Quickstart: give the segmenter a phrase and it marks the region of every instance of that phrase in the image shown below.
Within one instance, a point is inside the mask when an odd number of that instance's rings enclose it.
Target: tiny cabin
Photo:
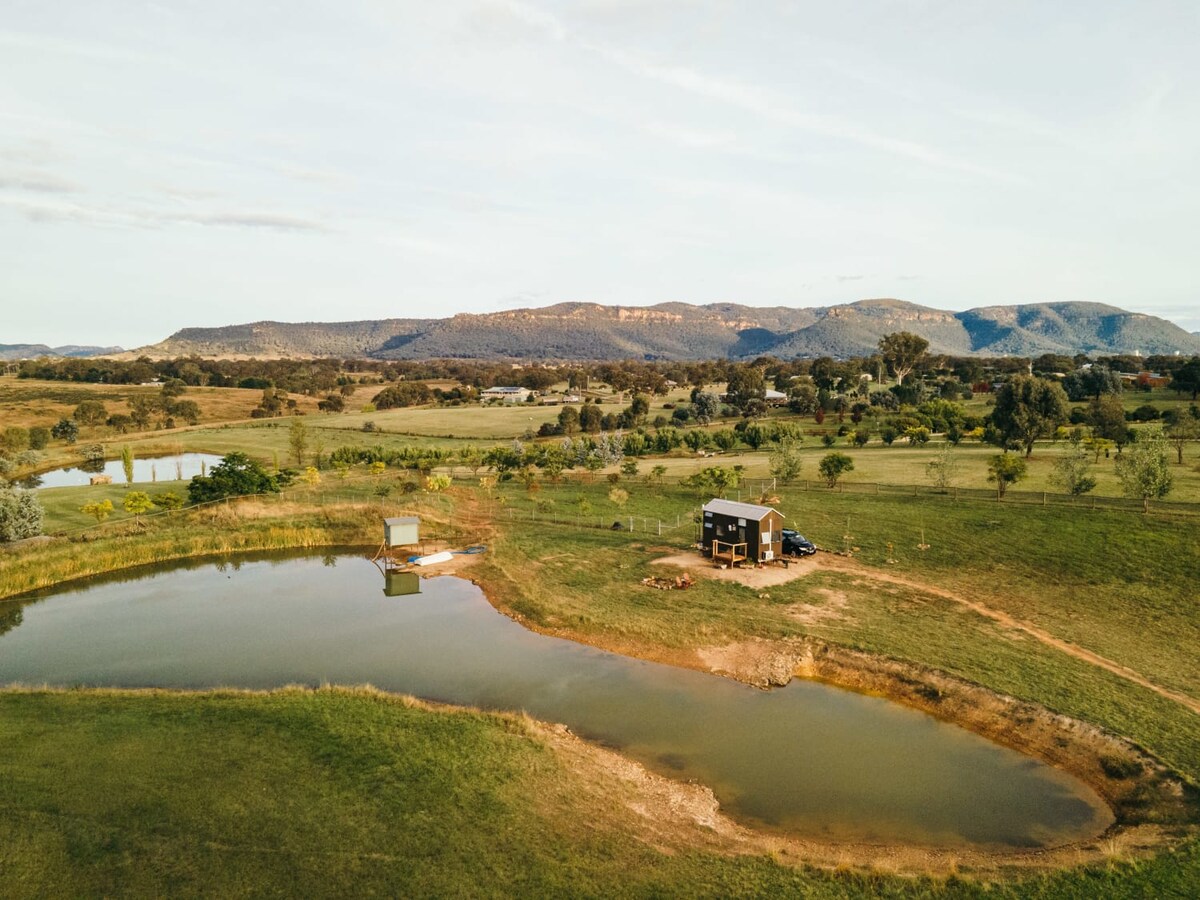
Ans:
[[[413,516],[405,517],[393,517],[384,519],[384,548],[394,548],[419,544],[419,517]]]
[[[731,566],[744,562],[757,564],[781,558],[784,521],[783,514],[771,507],[714,498],[703,506],[701,543],[704,553],[718,563],[725,563]]]

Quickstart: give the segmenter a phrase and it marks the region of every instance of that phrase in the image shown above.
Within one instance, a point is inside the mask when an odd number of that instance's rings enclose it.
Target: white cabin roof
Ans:
[[[759,521],[769,514],[778,511],[770,507],[722,499],[712,499],[702,509],[707,513],[714,513],[752,520]]]

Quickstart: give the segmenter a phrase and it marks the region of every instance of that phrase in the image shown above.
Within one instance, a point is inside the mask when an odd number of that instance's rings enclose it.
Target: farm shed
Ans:
[[[419,544],[419,517],[411,516],[404,517],[392,517],[384,519],[384,547],[389,548]]]
[[[701,542],[704,552],[718,562],[726,562],[733,565],[743,561],[757,563],[781,558],[784,521],[783,515],[771,507],[714,498],[703,506]]]

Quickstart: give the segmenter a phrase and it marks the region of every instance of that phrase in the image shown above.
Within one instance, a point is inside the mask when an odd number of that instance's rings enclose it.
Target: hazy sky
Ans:
[[[1095,300],[1168,317],[1200,330],[1200,2],[909,0],[866,2],[684,2],[680,0],[445,0],[226,2],[4,0],[0,26],[0,342],[143,344],[187,325],[441,315],[574,300],[642,304],[673,300],[807,306],[889,295],[944,308],[1055,300]]]

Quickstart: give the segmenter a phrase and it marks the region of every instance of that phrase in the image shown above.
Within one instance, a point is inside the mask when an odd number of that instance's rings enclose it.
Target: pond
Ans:
[[[134,458],[134,483],[148,483],[159,481],[188,480],[220,462],[222,457],[214,454],[189,452],[174,455],[146,458]],[[30,476],[17,480],[16,485],[27,489],[48,488],[88,485],[92,477],[99,474],[110,476],[115,484],[125,484],[125,477],[122,462],[119,458],[95,464],[82,463],[75,467],[66,467]]]
[[[1096,835],[1112,821],[1110,811],[1088,787],[1062,772],[919,712],[876,698],[802,680],[768,693],[715,675],[625,657],[530,631],[492,608],[478,586],[453,576],[392,581],[387,597],[382,573],[360,556],[310,557],[172,564],[122,577],[110,576],[0,604],[0,683],[187,688],[226,687],[269,688],[290,684],[364,684],[448,703],[527,712],[621,751],[662,774],[711,786],[726,811],[747,823],[820,839],[959,845],[1047,846]]]

